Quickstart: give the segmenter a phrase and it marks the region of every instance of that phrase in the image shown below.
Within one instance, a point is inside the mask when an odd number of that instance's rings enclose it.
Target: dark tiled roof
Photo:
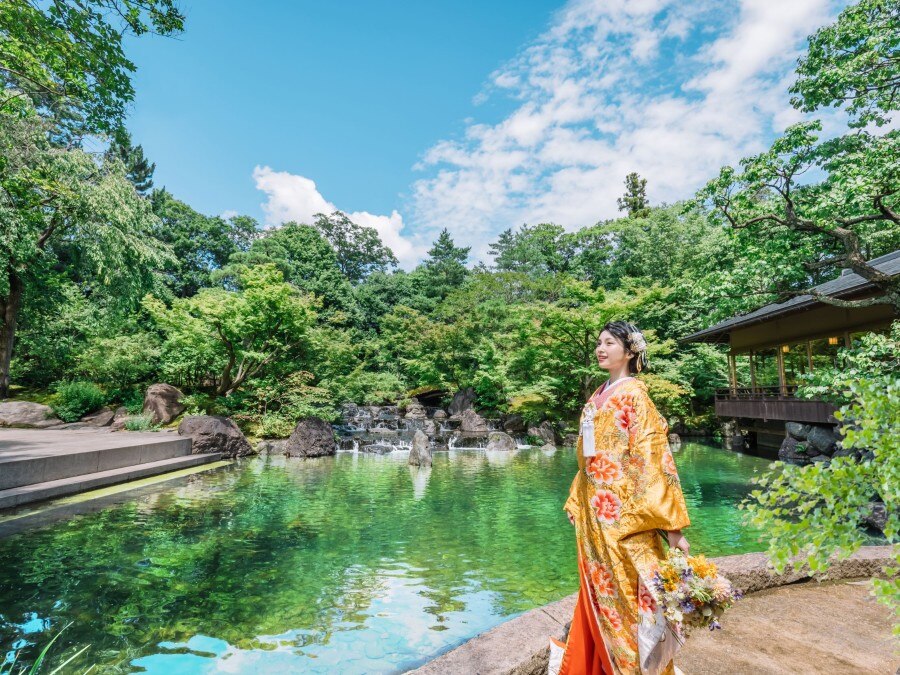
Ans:
[[[732,317],[710,327],[679,339],[679,343],[700,342],[717,342],[726,337],[732,329],[790,314],[804,310],[821,302],[809,294],[802,294],[781,303],[773,303],[746,314]],[[873,286],[858,274],[846,271],[841,276],[813,287],[820,293],[835,297],[850,295]],[[900,249],[869,261],[870,265],[882,272],[894,276],[900,273]]]

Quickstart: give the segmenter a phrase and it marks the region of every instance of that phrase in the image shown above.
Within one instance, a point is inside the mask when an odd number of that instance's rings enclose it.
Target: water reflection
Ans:
[[[61,649],[92,646],[76,665],[98,664],[98,672],[201,673],[228,672],[395,672],[405,670],[517,613],[562,597],[578,588],[571,532],[561,508],[577,466],[572,449],[549,452],[538,448],[511,452],[460,449],[435,453],[433,467],[408,467],[406,453],[384,456],[350,453],[312,460],[260,459],[162,484],[42,529],[0,539],[0,646],[26,645],[21,661],[26,664],[57,629],[73,620]],[[767,462],[687,442],[677,457],[694,526],[689,533],[695,549],[713,555],[757,548],[754,534],[741,527],[735,504],[748,490],[746,478]]]

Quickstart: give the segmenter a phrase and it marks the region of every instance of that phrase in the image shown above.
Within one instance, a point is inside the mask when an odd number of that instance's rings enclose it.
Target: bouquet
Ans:
[[[665,616],[669,621],[679,626],[683,634],[687,635],[693,628],[706,627],[712,630],[721,628],[718,618],[742,596],[741,591],[733,588],[729,580],[719,575],[716,565],[702,556],[687,556],[679,548],[670,548],[667,555],[651,578],[651,584]]]

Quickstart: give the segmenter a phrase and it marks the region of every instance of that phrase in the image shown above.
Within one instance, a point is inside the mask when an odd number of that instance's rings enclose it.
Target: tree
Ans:
[[[465,265],[472,247],[457,247],[454,242],[448,230],[444,227],[428,253],[428,257],[421,266],[421,275],[425,281],[425,293],[431,297],[442,299],[453,289],[459,287],[466,279],[468,271]]]
[[[889,112],[896,110],[900,97],[900,3],[896,0],[862,0],[843,10],[834,24],[822,28],[810,37],[808,52],[799,61],[797,70],[798,78],[789,91],[796,95],[792,100],[793,105],[804,112],[810,112],[826,106],[845,106],[853,118],[852,125],[861,127],[873,122],[879,126],[889,123]]]
[[[489,251],[495,257],[494,268],[502,272],[521,272],[534,276],[567,272],[575,252],[573,236],[566,234],[563,227],[552,223],[543,223],[534,226],[524,225],[517,231],[507,230],[501,233],[497,242],[490,244]]]
[[[152,235],[156,220],[147,200],[140,198],[127,178],[122,163],[112,157],[100,162],[79,149],[68,150],[51,146],[47,137],[48,124],[39,118],[27,101],[18,101],[18,114],[0,113],[0,220],[5,224],[0,230],[0,398],[9,396],[9,371],[19,315],[26,289],[40,287],[53,273],[54,266],[60,264],[95,294],[115,286],[114,302],[127,306],[154,286],[153,271],[172,260],[170,249]]]
[[[114,136],[106,155],[118,157],[126,168],[128,178],[135,187],[138,193],[145,195],[153,187],[153,174],[155,170],[155,163],[151,163],[146,159],[141,145],[133,146],[128,132],[122,131]]]
[[[266,230],[254,241],[248,250],[234,253],[230,258],[228,266],[215,278],[236,277],[244,267],[263,264],[274,264],[282,273],[286,281],[305,291],[313,294],[321,300],[323,315],[330,316],[340,313],[349,321],[355,320],[357,312],[354,300],[354,290],[341,272],[335,251],[319,230],[311,226],[290,222],[277,227]]]
[[[647,215],[649,203],[647,199],[646,192],[647,180],[639,176],[635,171],[627,175],[625,181],[626,190],[623,196],[617,200],[619,210],[627,212],[630,217],[642,217]]]
[[[164,269],[165,282],[177,297],[186,297],[197,293],[199,289],[216,283],[215,273],[228,264],[233,255],[248,250],[258,235],[258,225],[254,219],[244,216],[235,216],[227,219],[217,216],[206,216],[199,213],[183,202],[176,199],[165,189],[152,191],[150,199],[153,210],[159,219],[154,231],[156,238],[172,247],[176,258]]]
[[[184,379],[185,374],[203,383],[210,374],[217,395],[230,396],[250,378],[262,373],[266,367],[278,360],[297,358],[308,348],[309,332],[315,321],[315,300],[284,281],[283,276],[273,263],[243,268],[238,279],[240,290],[233,291],[217,288],[203,288],[194,297],[174,299],[171,308],[152,296],[147,296],[143,304],[166,337],[163,347],[163,361],[168,360],[168,371]]]
[[[0,110],[23,97],[28,97],[39,111],[46,112],[57,123],[73,122],[76,135],[113,131],[121,127],[127,104],[133,100],[134,94],[130,78],[136,67],[125,55],[122,44],[125,34],[139,36],[150,31],[162,35],[175,35],[183,29],[184,18],[172,0],[52,0],[48,2],[33,0],[7,0],[0,4],[0,82],[4,91],[0,94]]]
[[[386,270],[397,265],[398,261],[391,250],[383,244],[377,231],[373,228],[359,225],[353,222],[343,212],[335,211],[329,216],[316,213],[314,225],[334,248],[340,269],[351,283],[356,284],[360,282],[373,272]]]

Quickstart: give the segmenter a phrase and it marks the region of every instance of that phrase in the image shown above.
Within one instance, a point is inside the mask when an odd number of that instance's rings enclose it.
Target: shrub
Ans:
[[[73,422],[78,420],[86,414],[98,409],[104,404],[106,397],[102,389],[94,383],[82,381],[72,381],[57,385],[56,394],[52,407],[56,415],[65,422]]]
[[[124,424],[124,429],[131,431],[145,431],[157,429],[159,425],[154,424],[151,415],[132,415],[126,418]]]

